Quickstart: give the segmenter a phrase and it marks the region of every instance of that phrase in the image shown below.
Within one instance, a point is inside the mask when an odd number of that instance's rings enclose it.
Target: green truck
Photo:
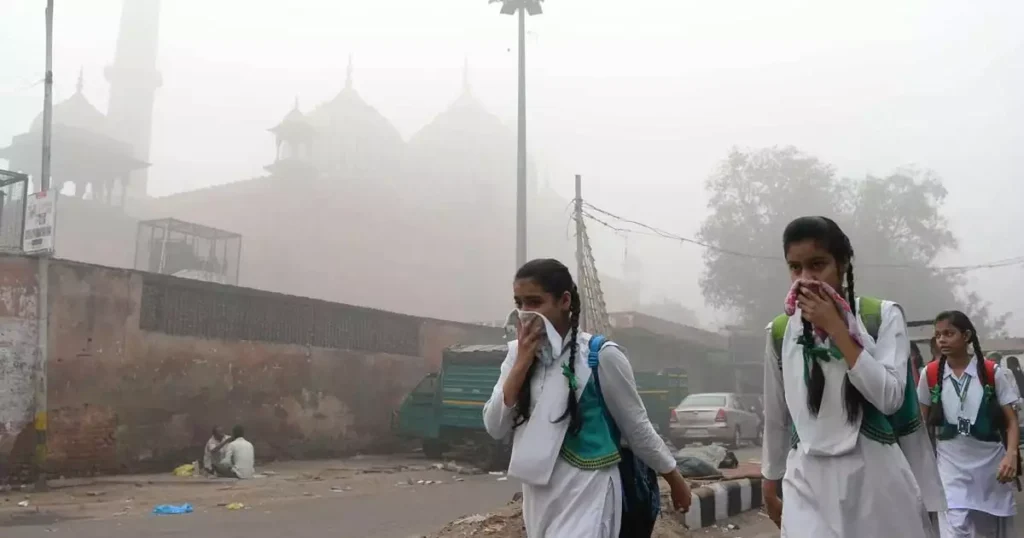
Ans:
[[[480,464],[489,470],[506,469],[510,448],[510,440],[494,441],[485,431],[482,416],[482,409],[499,377],[501,364],[507,353],[507,345],[463,345],[450,347],[444,351],[440,372],[428,374],[412,391],[393,415],[392,430],[401,437],[420,440],[425,456],[439,460],[449,451],[468,447]],[[667,434],[672,410],[687,394],[686,375],[679,373],[635,372],[638,388],[652,422],[660,433]]]

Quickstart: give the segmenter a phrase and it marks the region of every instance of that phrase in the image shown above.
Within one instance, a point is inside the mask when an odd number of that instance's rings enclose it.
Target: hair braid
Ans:
[[[530,417],[531,393],[531,380],[536,369],[538,361],[534,361],[529,368],[525,380],[521,386],[517,396],[514,413],[513,428],[516,428],[526,422]]]
[[[981,347],[979,338],[976,332],[972,331],[971,343],[976,357],[976,366],[979,383],[984,387],[989,386],[995,387],[996,379],[988,379],[988,370],[986,366],[986,360]],[[1001,432],[1006,429],[1005,418],[997,396],[993,394],[988,403],[993,425],[995,429]]]
[[[853,423],[859,418],[866,400],[860,391],[854,387],[847,374],[844,378],[843,391],[845,410],[848,422]],[[854,283],[854,273],[852,259],[848,263],[846,273],[846,288],[847,300],[854,318],[854,322],[857,323],[857,304]],[[852,245],[850,249],[852,253]]]
[[[571,374],[575,375],[578,352],[578,335],[581,306],[581,301],[577,287],[574,283],[571,289],[570,313],[569,350],[568,364]],[[574,435],[578,434],[582,427],[582,416],[576,392],[569,389],[566,411],[558,420],[565,420],[567,417],[570,421],[568,432]]]

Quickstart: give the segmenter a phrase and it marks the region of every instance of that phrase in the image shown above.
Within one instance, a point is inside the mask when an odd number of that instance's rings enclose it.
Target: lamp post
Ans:
[[[40,171],[40,190],[45,191],[49,190],[50,180],[52,121],[52,88],[53,84],[52,63],[53,21],[53,0],[48,0],[45,12],[45,68],[42,137],[42,159]]]
[[[517,155],[517,198],[516,231],[516,261],[517,269],[527,262],[527,185],[526,112],[525,51],[525,23],[526,15],[538,15],[542,13],[541,4],[542,0],[489,0],[489,3],[502,3],[500,13],[506,15],[518,15],[518,39],[519,43],[518,56],[518,132]]]

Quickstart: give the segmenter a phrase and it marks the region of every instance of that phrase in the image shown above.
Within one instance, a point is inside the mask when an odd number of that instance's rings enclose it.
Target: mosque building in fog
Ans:
[[[88,102],[81,90],[92,79],[80,75],[76,93],[54,106],[52,184],[73,195],[60,198],[57,257],[117,267],[133,268],[140,220],[173,218],[233,232],[243,236],[238,285],[425,316],[465,321],[497,320],[511,307],[510,280],[514,269],[516,161],[516,134],[474,97],[466,69],[462,87],[449,106],[407,140],[358,92],[352,58],[335,97],[304,111],[297,100],[275,125],[267,125],[276,150],[267,156],[266,175],[158,198],[147,196],[149,160],[153,107],[162,80],[156,66],[160,0],[125,0],[114,63],[105,72],[110,85],[109,109],[105,115]],[[538,182],[532,168],[529,177],[529,256],[550,256],[572,263],[574,240],[568,231],[568,201]],[[0,151],[9,168],[38,177],[41,118]],[[616,289],[605,289],[612,307],[630,307],[616,301]],[[615,281],[605,278],[606,287],[617,288]]]

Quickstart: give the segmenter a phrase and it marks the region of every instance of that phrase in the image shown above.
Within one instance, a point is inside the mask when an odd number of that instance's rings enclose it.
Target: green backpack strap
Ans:
[[[869,297],[859,297],[858,313],[860,318],[872,339],[877,340],[881,322],[882,300],[877,298]]]
[[[771,326],[771,333],[776,359],[781,370],[782,346],[789,319],[788,315],[782,314],[773,319]]]

